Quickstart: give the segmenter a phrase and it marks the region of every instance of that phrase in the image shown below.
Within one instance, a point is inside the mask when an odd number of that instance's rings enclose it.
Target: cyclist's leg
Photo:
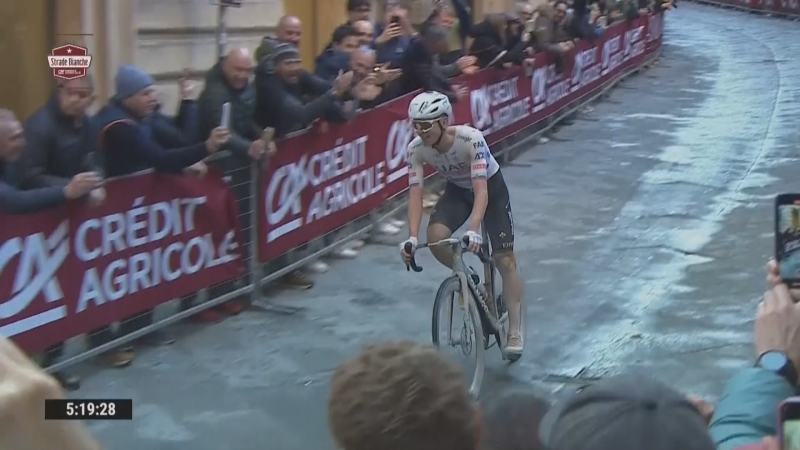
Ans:
[[[431,214],[427,230],[427,242],[434,242],[449,238],[468,219],[471,212],[471,205],[464,196],[467,191],[452,184],[447,183],[443,194],[438,201]],[[430,247],[431,252],[437,260],[448,268],[452,268],[453,258],[453,250],[448,246]]]
[[[517,268],[516,258],[513,251],[514,239],[513,217],[507,188],[500,172],[489,179],[489,198],[484,221],[491,244],[496,265],[501,276],[503,284],[503,297],[508,310],[509,318],[509,339],[506,351],[513,353],[522,353],[522,343],[520,333],[520,316],[526,312],[520,310],[523,286]]]

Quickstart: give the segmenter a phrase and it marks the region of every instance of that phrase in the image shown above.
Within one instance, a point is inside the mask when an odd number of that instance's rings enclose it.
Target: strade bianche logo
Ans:
[[[48,237],[39,232],[25,237],[15,237],[4,242],[0,249],[0,279],[14,277],[10,292],[0,293],[7,300],[0,302],[0,319],[9,319],[23,312],[42,293],[47,304],[51,304],[63,299],[63,291],[57,277],[57,272],[69,254],[68,221],[63,221]],[[0,327],[0,334],[10,337],[66,317],[67,313],[66,305],[61,304],[31,317]],[[16,273],[7,270],[14,259],[18,260]]]
[[[48,63],[53,72],[54,77],[62,79],[69,80],[86,77],[92,58],[88,53],[88,49],[72,44],[67,44],[53,49],[50,56],[48,56]]]

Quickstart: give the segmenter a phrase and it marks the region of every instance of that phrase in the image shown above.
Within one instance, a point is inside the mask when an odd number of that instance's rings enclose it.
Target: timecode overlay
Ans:
[[[133,401],[130,399],[49,399],[45,401],[45,420],[132,420],[133,416]]]

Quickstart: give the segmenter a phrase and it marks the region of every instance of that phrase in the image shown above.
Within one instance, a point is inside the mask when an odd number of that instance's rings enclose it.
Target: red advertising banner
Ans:
[[[800,0],[698,0],[702,3],[707,3],[711,4],[729,6],[746,9],[793,16],[800,16]]]
[[[306,133],[279,143],[279,150],[266,169],[263,179],[264,208],[259,217],[260,261],[266,262],[350,222],[368,213],[407,188],[406,147],[415,134],[406,113],[414,92],[360,115],[358,119],[346,124],[332,125],[326,133]],[[624,71],[642,64],[646,57],[660,49],[663,26],[663,14],[657,14],[626,24],[620,24],[607,29],[603,37],[592,42],[581,42],[575,51],[565,58],[561,73],[556,72],[555,64],[544,54],[536,54],[533,74],[528,78],[520,67],[503,70],[486,70],[458,79],[455,83],[468,86],[471,98],[454,104],[455,123],[469,124],[483,131],[487,141],[491,145],[543,120],[583,97],[594,93],[603,85],[619,76]]]
[[[236,277],[246,272],[238,238],[238,209],[233,195],[217,172],[209,172],[205,179],[200,180],[174,175],[148,173],[112,180],[106,184],[107,198],[105,204],[94,209],[77,203],[32,215],[16,216],[0,215],[3,225],[0,234],[0,334],[9,337],[28,351],[37,351],[59,342],[156,306],[161,303]]]

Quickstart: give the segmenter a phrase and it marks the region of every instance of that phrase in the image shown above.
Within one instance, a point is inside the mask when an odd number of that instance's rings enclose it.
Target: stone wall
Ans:
[[[178,80],[184,70],[189,69],[198,81],[202,81],[203,75],[217,60],[217,34],[218,8],[209,0],[137,0],[135,10],[136,44],[134,58],[135,64],[152,74],[156,80],[166,111],[173,111],[178,105]],[[228,8],[225,19],[227,27],[227,48],[245,47],[254,52],[263,36],[273,34],[278,20],[283,13],[283,0],[244,0],[242,8]]]

